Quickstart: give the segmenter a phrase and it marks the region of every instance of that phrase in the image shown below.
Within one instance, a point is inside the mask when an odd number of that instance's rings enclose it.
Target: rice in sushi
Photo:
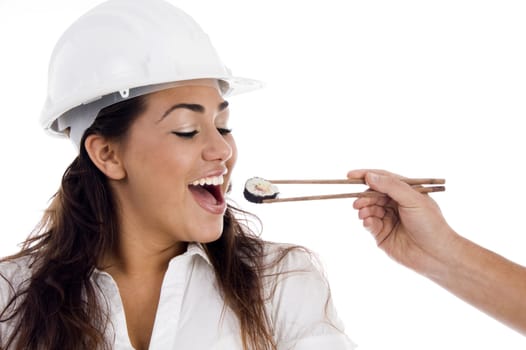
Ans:
[[[255,203],[263,203],[263,200],[277,198],[279,191],[276,185],[272,184],[271,182],[259,177],[254,177],[247,180],[245,184],[244,193],[244,197],[249,201]]]

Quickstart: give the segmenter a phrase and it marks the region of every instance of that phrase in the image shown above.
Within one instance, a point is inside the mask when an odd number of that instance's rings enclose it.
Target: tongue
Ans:
[[[192,193],[197,201],[209,204],[214,205],[218,204],[216,198],[207,190],[204,187],[200,186],[189,186],[189,188]]]

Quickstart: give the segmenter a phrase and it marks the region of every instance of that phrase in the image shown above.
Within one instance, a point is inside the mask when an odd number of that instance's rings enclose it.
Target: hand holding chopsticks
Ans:
[[[270,203],[315,200],[364,197],[385,196],[385,194],[370,190],[361,192],[321,195],[315,195],[307,196],[278,198],[279,191],[276,186],[278,184],[319,184],[323,185],[330,184],[365,184],[364,178],[327,180],[265,180],[257,177],[250,179],[246,182],[244,194],[246,199],[255,203]],[[410,185],[417,191],[421,193],[428,193],[445,191],[445,186],[423,186],[426,185],[441,185],[445,184],[445,179],[433,178],[407,178],[401,180]]]

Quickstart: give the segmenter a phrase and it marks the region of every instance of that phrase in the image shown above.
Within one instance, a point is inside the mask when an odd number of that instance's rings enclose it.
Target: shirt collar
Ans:
[[[188,244],[187,249],[187,251],[182,255],[187,255],[191,256],[196,255],[200,256],[203,259],[210,265],[212,265],[212,264],[208,256],[205,251],[204,246],[200,243],[192,242]]]

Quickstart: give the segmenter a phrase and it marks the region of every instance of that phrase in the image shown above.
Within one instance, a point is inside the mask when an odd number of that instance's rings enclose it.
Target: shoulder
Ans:
[[[30,268],[32,259],[27,256],[22,257],[6,260],[0,261],[0,274],[4,276],[9,276],[14,279],[17,279],[26,276],[26,277],[30,275]]]
[[[23,284],[29,280],[31,276],[31,259],[28,257],[22,257],[0,262],[0,307],[19,289],[21,288]]]
[[[320,257],[313,251],[305,247],[296,245],[283,243],[265,242],[265,252],[264,265],[266,272],[271,274],[280,273],[292,273],[294,272],[313,273],[321,276],[324,275],[324,269],[322,265]]]
[[[279,305],[284,306],[290,301],[289,299],[298,300],[298,298],[309,299],[316,299],[324,303],[330,295],[329,283],[319,257],[312,251],[304,247],[289,244],[273,243],[266,243],[266,252],[263,267],[263,276],[264,284],[270,294],[269,296],[275,306]],[[306,295],[305,290],[310,290]],[[317,291],[314,293],[310,292],[313,290]]]
[[[14,297],[24,288],[24,284],[28,282],[31,276],[30,269],[30,260],[27,256],[22,258],[16,258],[8,260],[4,260],[0,262],[0,319],[0,348],[4,348],[2,343],[13,330],[15,320],[12,316],[11,312],[16,308],[16,303],[12,302]],[[5,335],[7,337],[2,339]]]
[[[280,348],[295,349],[315,349],[324,348],[348,350],[354,347],[345,334],[343,324],[339,318],[332,302],[329,283],[320,259],[316,253],[304,247],[285,244],[267,243],[266,248],[266,266],[264,278],[267,295],[267,311],[275,333],[275,338]]]

